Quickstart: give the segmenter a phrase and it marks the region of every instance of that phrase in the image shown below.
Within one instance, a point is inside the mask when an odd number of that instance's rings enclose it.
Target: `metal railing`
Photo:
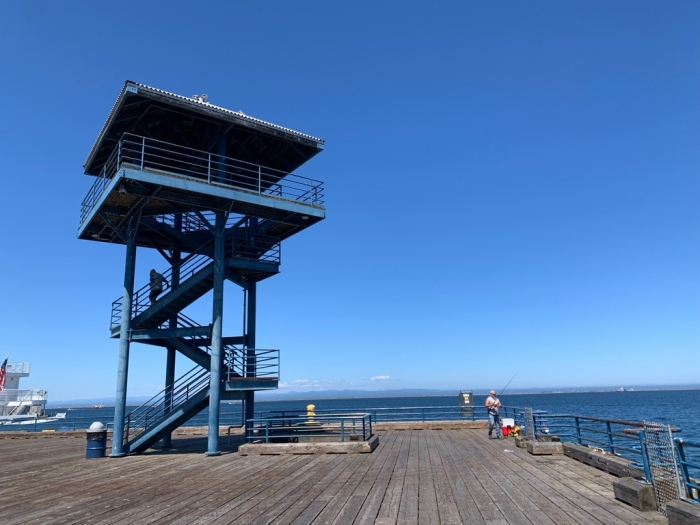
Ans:
[[[119,151],[121,144],[119,144],[110,155],[104,165],[100,173],[96,178],[93,184],[81,204],[80,225],[81,225],[100,199],[109,183],[119,169]]]
[[[124,445],[132,439],[151,428],[156,424],[166,415],[209,386],[209,372],[197,366],[175,381],[172,385],[168,386],[145,403],[128,414],[125,418]]]
[[[280,378],[280,354],[278,349],[244,349],[238,348],[232,345],[228,345],[225,349],[225,363],[227,367],[227,380],[246,378],[266,379],[271,380]]]
[[[338,414],[295,416],[288,416],[247,419],[248,427],[246,431],[246,442],[251,443],[325,442],[367,441],[372,435],[372,418],[370,414],[364,413],[356,414]]]
[[[226,240],[231,257],[244,258],[279,264],[281,260],[281,241],[278,237],[263,235],[234,236]],[[180,287],[185,285],[187,279],[193,276],[200,270],[212,262],[211,256],[213,249],[214,241],[210,241],[202,246],[197,250],[184,257],[180,263]],[[150,281],[134,292],[132,299],[132,320],[151,306],[150,297]],[[123,297],[113,300],[110,323],[110,329],[115,329],[121,324],[123,301]],[[171,288],[173,268],[171,267],[162,273],[164,289]]]
[[[81,204],[81,225],[100,199],[109,183],[120,168],[128,167],[162,173],[205,183],[283,199],[323,207],[324,203],[324,187],[321,181],[229,157],[132,134],[124,133]]]
[[[488,410],[482,406],[469,407],[453,406],[429,406],[427,407],[388,407],[363,409],[363,411],[371,415],[374,422],[393,422],[414,421],[419,422],[442,421],[465,421],[488,420]],[[501,407],[500,418],[511,418],[515,420],[516,425],[523,426],[523,413],[524,409],[516,407]],[[283,411],[266,411],[258,413],[258,417],[300,417],[308,412],[304,410],[285,410]],[[338,414],[357,412],[357,409],[319,409],[315,408],[314,412],[321,415],[329,413]],[[471,413],[465,414],[463,408],[472,408]]]
[[[213,245],[213,241],[200,247],[197,251],[191,253],[184,257],[180,263],[180,286],[184,285],[186,280],[212,262],[209,252]],[[132,320],[151,306],[150,297],[150,282],[143,286],[134,292],[132,299]],[[112,307],[110,325],[110,329],[114,329],[121,325],[123,302],[123,297],[113,300]],[[164,279],[164,289],[170,288],[173,269],[172,267],[166,270],[162,275]]]
[[[31,390],[8,389],[0,391],[0,406],[18,402],[46,401],[47,397],[47,391],[43,390]]]
[[[6,366],[6,374],[30,374],[30,363],[26,362],[8,362]]]
[[[561,440],[597,448],[608,453],[633,459],[641,465],[642,455],[638,433],[643,430],[644,423],[640,422],[592,417],[566,414],[566,415],[534,413],[534,439],[549,435],[559,436]]]
[[[223,347],[225,368],[224,377],[228,380],[245,378],[274,379],[280,378],[280,353],[278,349],[252,349],[240,348],[230,344]],[[201,349],[208,354],[211,354],[211,346],[205,343],[209,341],[209,336],[193,336],[188,338],[196,347]],[[196,328],[202,326],[181,312],[177,315],[177,327],[182,328]],[[163,328],[167,328],[169,321],[165,321]]]
[[[674,442],[678,456],[677,458],[685,487],[687,497],[695,502],[700,503],[700,459],[696,459],[689,457],[687,448],[691,449],[695,454],[696,457],[700,458],[700,441],[688,440],[681,438],[675,438]]]

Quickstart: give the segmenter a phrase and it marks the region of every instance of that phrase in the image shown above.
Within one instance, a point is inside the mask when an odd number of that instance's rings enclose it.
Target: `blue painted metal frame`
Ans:
[[[330,414],[320,415],[314,413],[303,416],[278,416],[247,419],[246,424],[246,439],[247,443],[260,442],[266,443],[275,442],[293,442],[305,439],[323,438],[329,441],[354,441],[358,440],[367,441],[372,435],[372,415],[367,413]]]
[[[675,438],[674,441],[678,455],[678,460],[684,483],[689,498],[695,503],[700,503],[700,498],[693,497],[693,493],[697,496],[700,491],[700,460],[696,461],[691,461],[686,453],[686,447],[697,450],[696,456],[700,457],[700,441],[688,440],[681,438]],[[691,477],[691,472],[696,475]]]

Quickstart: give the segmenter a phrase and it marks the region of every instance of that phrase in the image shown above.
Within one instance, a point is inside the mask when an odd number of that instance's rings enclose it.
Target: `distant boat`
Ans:
[[[53,416],[48,416],[44,415],[40,416],[35,414],[31,414],[22,416],[0,416],[0,425],[34,425],[53,422],[65,419],[66,417],[66,413],[58,413]]]
[[[88,408],[97,409],[101,409],[107,407],[101,401],[100,403],[95,405],[92,405]]]

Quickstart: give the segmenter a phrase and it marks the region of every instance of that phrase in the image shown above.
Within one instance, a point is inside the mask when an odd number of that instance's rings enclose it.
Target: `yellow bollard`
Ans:
[[[306,406],[307,413],[307,417],[308,419],[306,423],[309,424],[315,424],[315,422],[313,418],[315,415],[315,405],[311,404],[310,404]]]

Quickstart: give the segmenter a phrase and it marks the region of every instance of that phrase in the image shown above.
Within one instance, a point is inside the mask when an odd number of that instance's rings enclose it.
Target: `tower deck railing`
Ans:
[[[119,169],[126,167],[183,177],[212,185],[234,188],[255,194],[269,196],[303,203],[319,207],[324,206],[324,186],[322,181],[225,156],[141,136],[124,133],[82,202],[80,224],[82,225]]]

